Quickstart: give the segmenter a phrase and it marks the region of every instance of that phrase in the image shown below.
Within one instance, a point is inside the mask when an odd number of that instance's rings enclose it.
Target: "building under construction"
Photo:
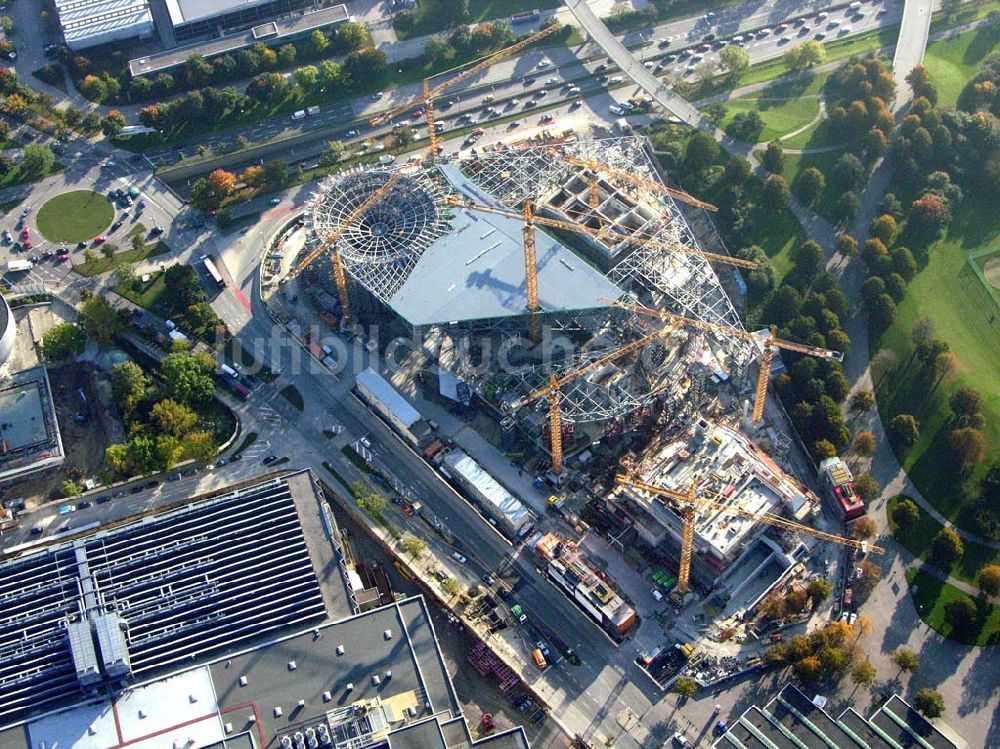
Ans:
[[[498,148],[425,167],[365,167],[334,174],[321,184],[308,203],[304,222],[310,237],[302,257],[328,248],[305,271],[313,299],[332,307],[323,311],[349,324],[378,325],[381,333],[432,338],[451,351],[466,351],[461,342],[475,339],[476,351],[451,357],[446,365],[448,381],[493,411],[507,430],[522,429],[547,450],[550,443],[549,402],[540,398],[513,418],[504,416],[504,406],[560,377],[561,434],[568,456],[597,439],[615,439],[639,424],[680,416],[683,408],[699,409],[723,381],[742,380],[757,351],[746,338],[725,332],[741,322],[712,264],[739,261],[703,253],[673,192],[662,183],[642,138],[626,137],[596,141]],[[611,304],[625,298],[721,327],[706,330],[644,318]],[[608,359],[609,353],[649,337],[625,356]],[[571,376],[589,364],[586,376]]]

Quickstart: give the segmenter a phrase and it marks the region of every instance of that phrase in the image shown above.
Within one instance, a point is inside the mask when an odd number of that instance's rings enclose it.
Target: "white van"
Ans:
[[[862,2],[855,1],[848,6],[848,10],[853,11],[859,11],[862,7]]]
[[[300,120],[305,118],[306,114],[306,110],[297,110],[291,115],[291,119],[294,121]]]
[[[220,369],[223,373],[235,379],[238,377],[238,374],[233,368],[226,364],[221,364]]]

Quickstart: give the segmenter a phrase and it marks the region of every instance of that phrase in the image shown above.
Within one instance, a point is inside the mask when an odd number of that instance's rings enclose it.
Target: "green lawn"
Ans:
[[[982,625],[974,638],[960,637],[955,633],[945,619],[945,605],[952,600],[967,595],[953,586],[942,582],[935,577],[918,569],[912,568],[907,570],[906,575],[910,588],[910,592],[921,619],[943,636],[959,641],[980,646],[995,644],[1000,637],[1000,607],[991,605],[982,600],[974,599],[979,609]]]
[[[37,211],[36,222],[40,233],[50,241],[58,243],[74,243],[90,239],[106,230],[114,219],[114,206],[104,195],[90,190],[79,190],[61,194],[50,199]]]
[[[760,143],[765,143],[805,126],[815,118],[819,111],[819,96],[830,74],[824,73],[798,79],[774,83],[757,92],[725,102],[727,113],[721,125],[725,129],[736,114],[758,110],[765,126],[758,139]],[[785,141],[786,147],[806,147],[804,146],[791,146]]]
[[[117,252],[111,259],[103,256],[97,257],[93,261],[81,263],[74,266],[73,270],[86,277],[92,277],[115,269],[121,265],[134,263],[148,258],[169,252],[169,248],[162,240],[147,244],[142,250],[129,249]]]
[[[920,423],[921,437],[914,447],[901,461],[922,494],[947,518],[976,532],[962,511],[963,501],[956,479],[942,464],[951,425],[948,398],[956,388],[964,384],[978,390],[983,399],[984,432],[988,446],[986,459],[972,478],[976,481],[990,462],[1000,458],[1000,338],[1000,309],[993,295],[980,282],[966,261],[969,254],[995,245],[1000,250],[1000,226],[989,208],[975,204],[975,195],[967,194],[944,238],[932,245],[926,264],[915,277],[898,309],[897,322],[872,344],[874,349],[890,348],[898,358],[893,372],[881,383],[877,392],[880,415],[886,424],[898,413],[911,413]],[[935,335],[947,341],[956,360],[955,371],[939,383],[929,383],[915,364],[910,334],[915,321],[926,316],[933,320]]]
[[[160,311],[166,308],[159,303],[168,290],[165,281],[165,274],[161,272],[154,272],[146,283],[136,280],[133,285],[117,284],[113,287],[117,293],[141,307],[154,311]]]
[[[899,496],[890,499],[887,508],[894,537],[903,546],[915,556],[926,561],[928,560],[933,539],[941,530],[943,526],[921,508],[919,522],[911,529],[902,533],[891,521],[892,511],[903,497]],[[964,556],[949,570],[944,570],[954,578],[974,585],[980,569],[989,564],[1000,564],[1000,550],[969,542],[964,542]]]
[[[1000,26],[993,25],[961,34],[951,39],[934,42],[928,45],[924,62],[938,91],[938,106],[953,108],[962,89],[975,72],[982,60],[1000,45]]]

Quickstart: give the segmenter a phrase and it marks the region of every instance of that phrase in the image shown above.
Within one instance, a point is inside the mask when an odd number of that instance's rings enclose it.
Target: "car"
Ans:
[[[379,91],[370,95],[370,99],[373,101],[377,101],[381,99],[384,95],[384,92],[380,91]]]
[[[35,525],[30,530],[30,534],[33,536],[37,536],[42,534],[45,530],[40,526]]]
[[[31,206],[27,206],[22,210],[21,215],[22,218],[26,216],[31,212],[32,208]]]
[[[61,263],[67,261],[70,257],[70,253],[63,253],[61,252],[56,255],[56,262]]]
[[[797,18],[792,21],[792,25],[795,26],[800,26],[804,24],[805,22],[805,18]]]
[[[619,116],[623,115],[625,110],[621,106],[617,105],[611,105],[609,108],[612,113]]]
[[[559,84],[560,83],[559,79],[554,77],[549,77],[545,82],[546,85],[550,86],[554,86]]]
[[[57,56],[60,50],[61,45],[55,43],[51,43],[46,45],[44,49],[44,55],[47,57],[53,57]]]
[[[707,42],[711,42],[715,40],[717,35],[713,33],[709,33],[702,37],[702,41]]]
[[[697,67],[694,65],[690,65],[685,68],[685,72],[690,75],[691,75],[697,72]]]
[[[542,58],[537,65],[538,68],[547,68],[552,65],[551,61],[547,58]]]
[[[521,83],[525,86],[529,86],[535,83],[536,82],[536,78],[532,77],[525,77]]]
[[[677,59],[677,55],[673,54],[668,54],[663,58],[664,62],[669,63],[673,62]]]
[[[767,28],[763,28],[757,32],[757,37],[758,39],[766,37],[771,34],[771,29]]]
[[[664,39],[660,39],[662,40],[658,40],[657,45],[660,49],[669,47],[671,43],[670,40]]]
[[[510,608],[512,614],[519,622],[523,623],[527,621],[527,617],[522,608],[519,604],[514,604],[510,606]]]
[[[568,91],[569,94],[577,95],[581,93],[581,88],[578,86],[571,86]]]
[[[143,488],[148,489],[153,489],[159,486],[159,481],[154,479],[146,482],[143,486]]]
[[[347,137],[356,137],[359,135],[359,131],[355,129],[351,129],[346,132]]]
[[[155,226],[151,229],[150,234],[154,236],[158,236],[164,232],[164,228],[161,226]]]
[[[555,118],[549,114],[545,114],[540,119],[541,124],[549,124],[555,121]]]
[[[94,245],[98,245],[102,244],[106,241],[106,237],[102,235],[98,235],[93,239],[93,243]]]
[[[112,498],[108,495],[101,495],[95,499],[95,504],[103,504],[108,502]]]
[[[515,120],[510,123],[509,126],[510,129],[514,129],[520,127],[521,123],[520,121]]]
[[[10,244],[13,242],[13,238],[9,231],[5,230],[3,232],[3,242],[6,244]]]
[[[452,558],[462,564],[467,564],[467,558],[457,551],[452,553]]]
[[[492,587],[496,582],[493,576],[489,573],[484,573],[481,577],[482,582],[487,585]]]
[[[229,461],[230,463],[239,462],[242,458],[242,454],[238,453],[230,457]]]
[[[31,241],[29,240],[25,240],[24,244],[24,248],[25,250],[29,250],[33,249],[33,245]]]
[[[137,204],[137,209],[140,210],[144,209],[146,207],[146,203],[144,199],[140,199]]]
[[[281,198],[276,197],[269,200],[269,204],[272,205],[277,205],[281,202]]]
[[[608,83],[611,84],[616,84],[624,82],[622,76],[613,76],[608,79]]]
[[[171,482],[177,481],[177,480],[181,479],[181,474],[179,473],[176,473],[168,475],[167,480]]]
[[[277,460],[279,458],[275,455],[271,454],[272,455],[265,456],[261,461],[263,465],[269,465]]]
[[[536,107],[538,104],[537,100],[532,99],[527,102],[526,101],[525,108],[529,108]]]
[[[620,106],[626,110],[631,110],[635,109],[635,104],[634,104],[630,101],[624,101],[626,102],[622,102]]]
[[[222,467],[228,464],[228,460],[224,458],[217,460],[216,465],[218,467]]]
[[[579,99],[572,101],[569,107],[570,112],[571,111],[581,107],[582,103]]]
[[[50,250],[46,250],[42,252],[42,259],[50,259],[56,255],[55,251]],[[65,248],[61,248],[61,251],[65,251]]]
[[[213,218],[217,216],[217,211],[214,209],[210,209],[206,211],[205,210],[205,215],[210,218]]]
[[[698,63],[704,60],[704,55],[700,53],[692,56],[691,61],[694,63]]]
[[[78,509],[86,509],[92,506],[93,503],[89,500],[85,500],[78,503],[77,506]]]
[[[677,59],[684,59],[692,55],[693,53],[691,49],[685,49],[677,54]]]
[[[597,65],[594,69],[595,74],[596,73],[600,73],[606,71],[608,68],[607,64],[602,63],[602,64]]]
[[[788,24],[783,23],[775,27],[774,31],[776,32],[774,33],[783,33],[788,28]]]
[[[816,40],[820,40],[820,41],[826,38],[826,34],[822,32],[817,32],[814,36],[815,41]]]
[[[21,230],[20,235],[22,239],[28,239],[30,236],[30,231],[28,227],[25,227]]]
[[[807,25],[805,25],[800,28],[798,32],[798,36],[802,36],[806,35],[811,32],[811,28]]]
[[[690,744],[685,736],[682,733],[678,732],[673,735],[671,741],[672,745],[678,747],[682,747],[682,748],[690,746]]]
[[[15,50],[7,51],[4,56],[7,60],[12,62],[17,59],[17,53]]]
[[[110,229],[110,233],[114,232],[121,227],[123,222],[121,220],[117,220],[111,225]]]

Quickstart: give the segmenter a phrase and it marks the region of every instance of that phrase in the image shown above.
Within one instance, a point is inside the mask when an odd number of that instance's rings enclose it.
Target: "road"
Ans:
[[[328,139],[352,140],[345,134],[351,129],[360,130],[359,139],[386,133],[387,129],[370,129],[366,122],[372,115],[423,95],[421,83],[405,84],[387,93],[381,100],[373,100],[367,95],[324,105],[320,116],[296,122],[284,115],[262,122],[199,137],[188,143],[174,144],[151,151],[151,158],[169,163],[196,156],[199,145],[218,151],[221,144],[232,146],[240,134],[254,143],[301,133],[321,132]],[[513,59],[498,63],[479,75],[457,86],[446,96],[458,104],[452,111],[442,111],[440,120],[447,125],[459,114],[478,110],[481,98],[490,92],[500,98],[522,94],[526,97],[544,86],[543,80],[554,73],[563,81],[580,81],[594,76],[596,67],[604,61],[601,46],[589,42],[572,48],[561,46],[529,50]],[[758,5],[753,13],[741,15],[736,8],[721,11],[710,23],[700,16],[679,19],[639,32],[629,32],[621,36],[622,43],[635,50],[634,55],[641,61],[657,61],[701,40],[706,33],[714,33],[721,39],[814,13],[831,5],[823,0],[792,2],[788,0],[771,0]],[[898,4],[890,3],[885,14],[878,16],[873,7],[866,17],[852,24],[852,35],[900,22],[900,10]],[[780,56],[786,48],[777,34],[745,44],[754,63]],[[660,72],[664,75],[685,75],[691,61],[682,59],[665,64]],[[600,39],[607,43],[620,37],[610,34],[596,16],[590,13],[596,24],[605,30]],[[539,85],[530,90],[522,87],[521,82],[526,76],[537,77]],[[547,58],[552,64],[548,70],[539,69],[537,64]],[[569,5],[582,11],[583,0],[576,0]],[[605,88],[594,81],[589,91]],[[806,37],[793,37],[791,44]],[[289,160],[301,158],[302,154],[295,154]],[[670,43],[665,47],[658,46],[661,41]],[[465,106],[471,98],[474,102],[471,107]],[[712,61],[714,52],[704,58]],[[650,84],[651,74],[643,79]],[[669,91],[662,83],[659,88]]]
[[[933,0],[905,0],[899,38],[893,60],[893,69],[897,79],[897,94],[893,104],[893,111],[898,112],[908,105],[912,97],[912,90],[904,78],[915,66],[922,63],[930,30]]]

